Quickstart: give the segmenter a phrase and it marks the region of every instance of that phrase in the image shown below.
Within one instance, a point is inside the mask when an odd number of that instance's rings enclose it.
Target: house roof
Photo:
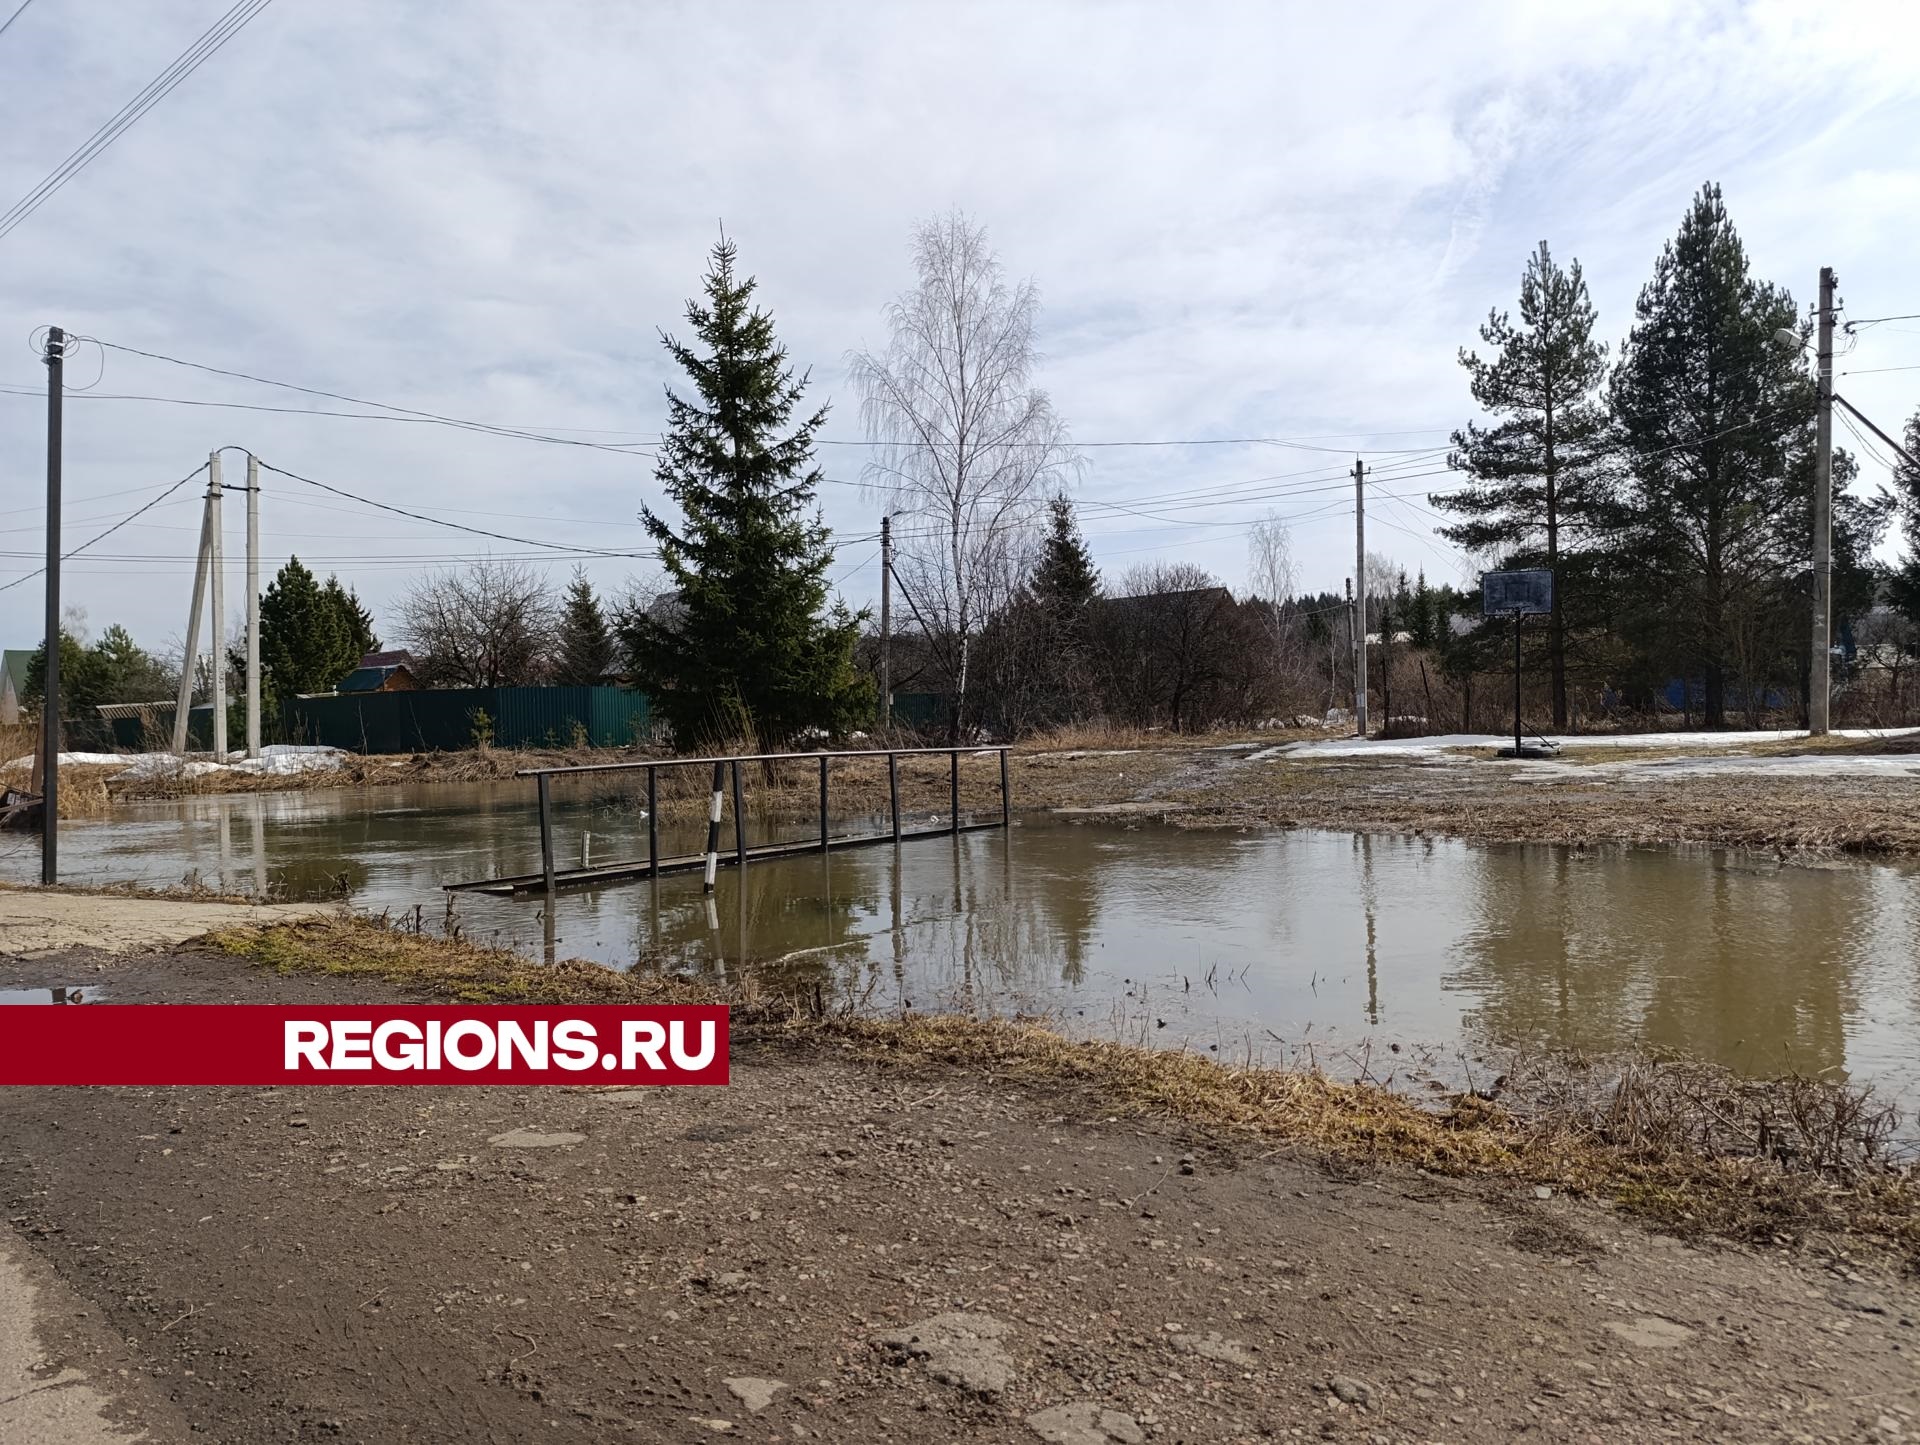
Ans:
[[[405,667],[412,669],[415,665],[415,660],[410,651],[400,649],[367,653],[362,657],[357,665],[359,669]]]
[[[412,674],[412,669],[404,663],[393,663],[382,665],[368,665],[363,661],[362,665],[337,684],[336,693],[355,693],[379,691],[387,680],[394,674],[400,672]]]

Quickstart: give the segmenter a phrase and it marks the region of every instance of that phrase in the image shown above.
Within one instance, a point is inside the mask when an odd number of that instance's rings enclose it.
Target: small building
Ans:
[[[369,653],[362,658],[354,671],[338,683],[336,690],[338,694],[356,694],[420,690],[420,685],[415,672],[415,661],[410,652],[399,650]]]

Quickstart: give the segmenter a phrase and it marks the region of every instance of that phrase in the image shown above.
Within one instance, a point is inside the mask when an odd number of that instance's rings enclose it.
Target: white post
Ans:
[[[209,457],[210,480],[208,497],[210,549],[209,568],[211,622],[210,658],[212,677],[212,733],[213,755],[216,762],[226,762],[228,749],[226,709],[227,700],[224,643],[225,632],[223,575],[224,565],[222,509],[221,456],[216,450]]]
[[[171,749],[176,756],[184,756],[188,747],[188,731],[199,636],[208,578],[211,502],[203,502],[203,514],[175,714]]]
[[[247,460],[247,556],[246,560],[247,610],[246,663],[246,745],[248,757],[257,759],[261,753],[260,585],[259,518],[260,470],[257,458],[249,453]]]
[[[1809,675],[1808,718],[1810,737],[1829,733],[1831,684],[1831,558],[1833,345],[1835,273],[1831,267],[1822,267],[1819,276],[1819,313],[1817,325],[1817,399],[1811,583],[1812,601],[1812,632]]]
[[[1357,457],[1353,469],[1356,500],[1356,557],[1354,622],[1355,632],[1355,705],[1357,736],[1363,740],[1367,738],[1369,727],[1368,713],[1367,590],[1364,512],[1364,464]]]

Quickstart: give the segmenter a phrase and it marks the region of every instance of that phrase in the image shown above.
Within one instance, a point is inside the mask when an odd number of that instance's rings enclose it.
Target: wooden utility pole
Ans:
[[[1364,464],[1357,456],[1353,469],[1356,500],[1356,556],[1354,626],[1355,666],[1355,705],[1357,736],[1364,740],[1368,735],[1367,597],[1364,502]]]
[[[261,754],[260,577],[259,524],[260,468],[256,457],[249,453],[247,458],[246,657],[246,748],[248,758],[257,759]]]
[[[882,730],[890,729],[892,718],[891,662],[891,614],[892,554],[891,515],[883,515],[881,523],[881,551],[882,573],[880,628],[880,680],[879,725]]]
[[[57,325],[48,329],[43,359],[48,370],[46,479],[46,563],[42,733],[43,777],[41,785],[42,849],[42,883],[50,886],[58,882],[59,759],[61,750],[60,665],[61,617],[60,582],[63,369],[66,333]]]
[[[1811,736],[1828,734],[1830,717],[1831,616],[1832,388],[1835,273],[1829,266],[1820,270],[1817,328],[1817,384],[1816,455],[1813,502],[1812,627],[1807,725]]]

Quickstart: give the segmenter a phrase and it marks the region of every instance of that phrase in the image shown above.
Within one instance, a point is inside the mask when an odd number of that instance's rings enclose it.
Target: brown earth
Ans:
[[[1663,1238],[1593,1204],[1389,1167],[1364,1168],[1113,1116],[1090,1088],[997,1080],[976,1066],[874,1063],[848,1052],[745,1043],[728,1089],[623,1091],[568,1088],[10,1089],[0,1093],[0,1214],[30,1268],[49,1278],[37,1321],[49,1379],[77,1369],[158,1442],[751,1440],[1076,1442],[1313,1439],[1383,1441],[1902,1440],[1920,1431],[1919,1286],[1892,1266],[1814,1249],[1767,1253]],[[82,952],[0,965],[0,986],[91,984],[116,1002],[367,1001],[410,994],[365,978],[268,974],[235,958],[191,949],[129,958]]]
[[[1569,748],[1562,759],[1575,767],[1545,771],[1464,751],[1440,757],[1317,758],[1269,754],[1268,748],[1320,734],[1291,732],[1183,738],[1159,733],[1090,734],[1075,748],[1048,738],[1013,748],[1011,778],[1014,807],[1080,809],[1166,819],[1185,827],[1295,826],[1574,845],[1679,843],[1774,850],[1823,849],[1893,854],[1920,853],[1920,776],[1779,776],[1760,772],[1698,776],[1623,776],[1605,764],[1704,755],[1816,753],[1828,757],[1910,752],[1920,745],[1915,737],[1781,741],[1695,749]],[[195,779],[116,779],[98,767],[63,770],[63,814],[102,814],[117,800],[239,790],[289,791],[409,783],[505,781],[521,769],[636,759],[643,755],[591,750],[493,751],[350,759],[341,770],[300,775],[217,774]],[[817,808],[818,768],[809,760],[747,769],[743,782],[748,810],[762,817],[807,817]],[[831,793],[836,814],[885,811],[889,797],[886,764],[877,758],[834,762]],[[938,815],[950,807],[948,762],[933,757],[901,761],[902,809]],[[661,771],[658,809],[665,820],[688,821],[704,816],[710,780],[700,768]],[[1000,801],[997,758],[987,753],[963,757],[960,807],[981,818],[997,813]],[[644,773],[628,772],[560,780],[554,788],[644,803]]]

